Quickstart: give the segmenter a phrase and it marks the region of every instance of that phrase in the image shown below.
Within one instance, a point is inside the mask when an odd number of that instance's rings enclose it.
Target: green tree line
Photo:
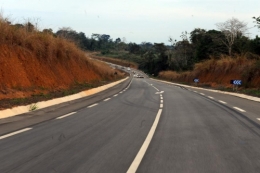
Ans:
[[[101,34],[93,33],[89,39],[83,32],[77,32],[70,28],[61,28],[55,33],[50,29],[44,29],[42,32],[71,41],[78,45],[79,48],[86,51],[99,51],[104,55],[119,55],[115,57],[126,60],[133,61],[139,64],[139,69],[140,69],[149,74],[157,76],[160,71],[165,70],[181,71],[192,70],[194,66],[194,64],[211,58],[220,58],[222,54],[232,56],[238,54],[248,54],[248,58],[259,58],[260,54],[260,39],[257,35],[254,39],[250,38],[246,35],[247,27],[245,23],[235,18],[233,18],[221,23],[216,24],[218,30],[212,29],[213,30],[208,30],[201,28],[196,28],[190,32],[185,31],[180,34],[180,40],[169,37],[169,45],[165,45],[164,43],[155,43],[145,42],[138,44],[132,42],[126,43],[123,38],[117,38],[113,40],[108,34]],[[15,24],[14,27],[25,28],[30,32],[33,32],[36,28],[29,22],[25,24]],[[260,30],[260,17],[253,17],[254,22]]]

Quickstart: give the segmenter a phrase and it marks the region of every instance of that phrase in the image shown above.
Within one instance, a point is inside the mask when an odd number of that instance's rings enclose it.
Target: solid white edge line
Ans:
[[[111,99],[112,98],[108,98],[103,101],[107,101]]]
[[[33,129],[31,128],[27,128],[14,132],[1,136],[0,135],[0,140],[6,138],[11,137],[9,136],[13,136],[20,133]]]
[[[92,105],[91,105],[86,108],[91,108],[98,105],[97,103]]]
[[[61,119],[69,116],[78,112],[72,112],[67,114],[66,114],[62,116],[55,118],[57,119]]]
[[[226,102],[219,100],[220,103],[227,104]]]
[[[155,132],[157,126],[159,122],[160,117],[162,112],[162,108],[161,110],[160,108],[157,114],[153,124],[143,144],[136,156],[128,170],[127,173],[135,173],[139,166],[143,158],[150,143],[152,139]]]
[[[241,112],[246,112],[246,111],[242,109],[237,107],[232,107],[235,109],[240,111]]]

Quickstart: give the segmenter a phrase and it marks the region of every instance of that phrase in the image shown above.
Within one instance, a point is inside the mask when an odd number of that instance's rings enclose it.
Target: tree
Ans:
[[[119,44],[121,41],[120,37],[119,39],[118,37],[115,41],[116,44]]]
[[[53,34],[53,30],[50,28],[48,29],[43,29],[43,31],[42,32],[47,34],[51,34],[52,35]]]
[[[218,29],[225,35],[225,39],[222,40],[223,44],[225,44],[227,46],[230,57],[232,54],[232,47],[235,41],[235,40],[238,36],[242,36],[247,30],[247,24],[235,18],[231,18],[225,22],[216,24]]]
[[[260,16],[258,17],[254,17],[252,18],[256,20],[253,22],[256,23],[258,28],[260,29]]]
[[[26,22],[28,23],[24,23],[26,24],[24,25],[26,29],[27,32],[33,32],[35,29],[34,25],[30,22]]]

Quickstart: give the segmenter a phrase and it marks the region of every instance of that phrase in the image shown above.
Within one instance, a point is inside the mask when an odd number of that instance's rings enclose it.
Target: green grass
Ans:
[[[25,98],[15,98],[10,101],[14,104],[21,104],[26,102],[28,100]]]
[[[260,89],[243,89],[245,90],[241,90],[242,93],[253,96],[258,97],[260,97]]]

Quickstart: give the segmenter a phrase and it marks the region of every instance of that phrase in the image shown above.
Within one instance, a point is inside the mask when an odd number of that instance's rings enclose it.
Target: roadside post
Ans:
[[[199,81],[199,79],[198,78],[194,78],[193,82],[194,81],[196,85],[196,87]]]
[[[238,87],[238,85],[242,85],[242,80],[230,80],[230,84],[233,84],[233,91],[237,91]]]

